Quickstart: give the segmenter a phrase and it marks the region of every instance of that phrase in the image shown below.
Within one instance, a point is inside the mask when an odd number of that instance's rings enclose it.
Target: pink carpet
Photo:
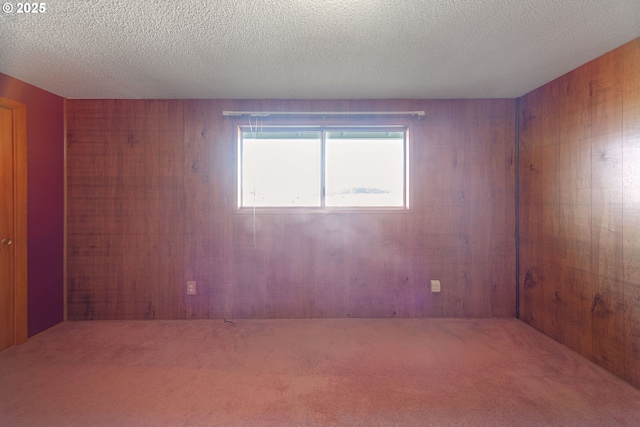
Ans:
[[[315,319],[311,320],[235,320],[235,325],[218,320],[184,321],[100,321],[63,323],[17,346],[0,353],[0,425],[5,426],[333,426],[640,426],[640,391],[518,320],[508,319]]]

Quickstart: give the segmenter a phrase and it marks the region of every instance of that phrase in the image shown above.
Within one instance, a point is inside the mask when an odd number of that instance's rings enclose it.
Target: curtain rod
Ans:
[[[257,117],[266,117],[274,115],[317,115],[324,116],[347,115],[408,115],[421,117],[425,116],[425,111],[360,111],[338,112],[302,112],[298,111],[290,112],[255,111],[223,111],[223,116],[228,117],[248,116]]]

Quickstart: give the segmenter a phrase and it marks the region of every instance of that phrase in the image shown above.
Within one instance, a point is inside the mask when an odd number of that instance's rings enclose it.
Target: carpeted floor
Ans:
[[[311,320],[236,320],[234,324],[217,321],[119,321],[65,322],[16,347],[0,352],[0,426],[19,426],[401,426],[640,426],[640,391],[521,322],[513,319],[315,319]]]

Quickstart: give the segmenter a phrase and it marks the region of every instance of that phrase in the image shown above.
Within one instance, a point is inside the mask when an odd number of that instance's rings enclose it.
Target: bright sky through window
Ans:
[[[339,132],[329,132],[326,141],[326,206],[350,206],[358,207],[375,206],[389,206],[400,207],[404,205],[404,134],[382,138],[371,139],[359,138],[355,135],[350,138],[343,138]]]
[[[243,164],[242,173],[243,191],[242,206],[249,206],[263,207],[272,206],[320,206],[321,198],[321,141],[318,134],[315,139],[300,139],[293,136],[289,139],[259,139],[243,138]]]

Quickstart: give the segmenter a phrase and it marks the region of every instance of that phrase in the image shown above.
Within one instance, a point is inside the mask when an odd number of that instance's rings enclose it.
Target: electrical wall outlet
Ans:
[[[431,292],[433,293],[437,293],[441,292],[441,284],[439,280],[431,280]]]
[[[196,295],[196,281],[187,281],[187,295]]]

